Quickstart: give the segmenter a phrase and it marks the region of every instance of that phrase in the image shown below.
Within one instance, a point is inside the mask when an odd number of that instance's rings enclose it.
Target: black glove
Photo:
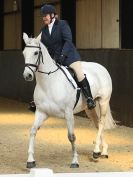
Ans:
[[[57,63],[61,65],[62,65],[66,57],[65,55],[61,55],[57,60]]]

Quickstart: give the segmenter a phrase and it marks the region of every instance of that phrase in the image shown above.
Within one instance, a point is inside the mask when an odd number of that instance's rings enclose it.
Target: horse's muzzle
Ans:
[[[26,81],[33,81],[33,77],[34,78],[32,74],[28,73],[27,74],[23,73],[23,76]]]

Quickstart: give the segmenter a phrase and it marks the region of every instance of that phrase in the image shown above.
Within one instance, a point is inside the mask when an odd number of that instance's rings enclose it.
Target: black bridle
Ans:
[[[44,64],[43,59],[43,57],[40,45],[38,46],[33,46],[27,45],[24,47],[35,48],[39,48],[39,52],[37,60],[35,64],[27,63],[25,63],[25,67],[27,67],[34,73],[33,69],[30,67],[35,67],[36,68],[35,72],[37,72],[50,75],[51,74],[55,72],[59,69],[59,68],[57,64],[57,69],[53,71],[46,72],[42,71],[39,70],[39,66],[41,62]],[[41,60],[42,58],[42,62]]]

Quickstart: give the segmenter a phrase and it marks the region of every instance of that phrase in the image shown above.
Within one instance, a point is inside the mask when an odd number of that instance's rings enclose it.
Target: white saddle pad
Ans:
[[[78,88],[77,84],[73,78],[68,70],[65,66],[61,66],[61,67],[64,71],[69,79],[72,83],[74,85],[75,89]]]

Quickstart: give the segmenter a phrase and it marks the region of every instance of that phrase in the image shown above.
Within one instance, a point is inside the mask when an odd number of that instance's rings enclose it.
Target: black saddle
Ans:
[[[76,73],[72,68],[68,67],[67,68],[67,69],[77,84],[78,86],[78,81]]]

